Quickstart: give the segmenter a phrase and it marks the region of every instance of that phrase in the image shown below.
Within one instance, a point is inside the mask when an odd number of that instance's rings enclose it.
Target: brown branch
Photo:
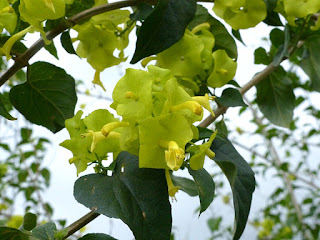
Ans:
[[[93,208],[91,211],[79,219],[77,220],[66,228],[68,231],[67,235],[62,239],[65,239],[67,238],[74,233],[79,230],[100,215],[100,214],[95,212],[96,210],[96,208]]]
[[[125,7],[133,6],[137,4],[140,0],[126,0],[122,1],[106,4],[91,8],[81,12],[69,18],[61,25],[54,29],[50,31],[46,34],[48,40],[52,40],[58,35],[67,29],[70,28],[84,20],[101,13]],[[30,47],[27,51],[20,55],[15,58],[15,62],[0,78],[0,87],[9,79],[19,70],[28,65],[28,61],[43,47],[45,46],[44,40],[41,38]]]

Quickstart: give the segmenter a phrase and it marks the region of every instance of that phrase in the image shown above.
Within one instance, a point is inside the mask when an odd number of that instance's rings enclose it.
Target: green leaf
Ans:
[[[233,36],[245,46],[246,46],[246,45],[242,39],[241,35],[239,30],[236,30],[232,29],[232,32]]]
[[[289,28],[286,26],[284,33],[285,36],[283,44],[279,47],[278,51],[274,57],[273,61],[273,65],[276,66],[278,66],[282,61],[285,57],[289,57],[288,48],[290,40],[290,37]]]
[[[29,236],[26,234],[17,229],[13,228],[5,227],[0,227],[0,236],[1,240],[29,240]]]
[[[293,111],[295,107],[295,98],[291,84],[290,80],[287,76],[285,71],[282,67],[278,67],[275,71],[271,72],[268,77],[256,85],[257,91],[257,96],[256,101],[261,111],[268,120],[272,123],[279,126],[285,127],[289,127],[291,121],[293,117]]]
[[[36,227],[37,223],[37,216],[34,214],[29,212],[24,215],[23,224],[22,226],[24,230],[30,231]]]
[[[226,125],[223,119],[217,123],[216,124],[216,129],[219,135],[221,135],[227,137],[228,135],[228,130]]]
[[[216,153],[214,160],[219,166],[227,177],[231,187],[233,194],[233,199],[235,214],[235,227],[233,240],[239,239],[243,232],[246,225],[251,205],[252,195],[255,188],[255,179],[254,174],[248,163],[246,162],[233,146],[229,140],[225,137],[217,136],[213,143],[210,149]]]
[[[100,233],[89,233],[91,234],[87,234],[80,238],[78,239],[81,240],[116,240],[116,239],[106,234]]]
[[[186,193],[190,196],[197,196],[198,194],[197,186],[196,186],[195,182],[190,179],[182,177],[178,177],[178,176],[171,175],[171,177],[172,181],[175,186],[180,187],[180,190],[184,191]]]
[[[56,48],[53,41],[49,44],[44,46],[45,49],[58,60],[59,60],[59,57],[58,57]]]
[[[0,94],[0,115],[4,117],[9,120],[16,120],[17,118],[12,117],[9,112],[8,112],[2,99],[2,94]]]
[[[48,188],[50,184],[50,172],[47,168],[43,168],[45,169],[42,169],[40,173],[43,177],[45,179],[45,183]]]
[[[119,218],[128,225],[137,240],[145,239],[162,240],[170,240],[171,226],[172,221],[171,216],[171,207],[168,198],[168,190],[164,170],[155,169],[139,168],[138,157],[125,152],[121,152],[116,159],[116,163],[115,170],[112,176],[108,176],[101,174],[92,174],[81,177],[76,182],[74,188],[74,195],[77,201],[89,208],[96,207],[96,212],[112,218]]]
[[[184,34],[185,30],[187,26],[194,16],[196,9],[196,0],[160,0],[150,15],[146,18],[141,27],[138,33],[137,38],[136,49],[133,57],[131,61],[132,64],[136,63],[140,60],[146,57],[151,55],[156,54],[168,48],[178,41]]]
[[[229,33],[222,23],[220,22],[209,14],[208,10],[204,7],[200,5],[197,5],[197,10],[194,18],[190,23],[188,27],[191,30],[196,26],[202,23],[208,22],[211,25],[210,30],[214,36],[215,38],[215,46],[213,50],[214,51],[220,49],[222,49],[226,51],[228,55],[232,58],[237,58],[238,53],[237,52],[237,47],[234,39]]]
[[[62,33],[60,39],[62,47],[70,54],[74,54],[77,55],[73,46],[72,43],[70,35],[70,31],[66,31]]]
[[[262,21],[268,25],[273,26],[283,26],[282,22],[281,21],[278,13],[274,11],[275,8],[277,4],[278,0],[264,0],[265,3],[267,7],[267,17]]]
[[[265,49],[261,47],[260,47],[256,49],[255,48],[254,57],[254,63],[257,64],[262,64],[266,65],[270,64],[271,61],[270,58],[267,53]]]
[[[10,100],[15,108],[24,115],[26,119],[33,123],[44,126],[54,133],[60,131],[64,126],[64,121],[73,116],[77,98],[75,90],[75,80],[69,75],[64,70],[46,62],[37,62],[27,67],[27,82],[13,87],[10,92]]]
[[[199,215],[207,209],[213,200],[215,191],[215,184],[211,176],[204,168],[197,170],[193,170],[190,168],[188,168],[189,174],[193,177],[196,184],[200,200],[200,211]]]
[[[70,5],[67,4],[66,7],[66,17],[70,17],[74,15],[92,7],[95,3],[95,1],[93,0],[74,0],[72,4]]]
[[[46,223],[37,227],[32,230],[32,236],[33,236],[38,240],[43,240],[54,239],[54,234],[55,234],[57,230],[56,226],[53,222],[50,222]]]
[[[136,7],[136,10],[130,15],[130,19],[134,21],[142,21],[146,19],[151,13],[153,11],[153,7],[150,5],[144,2],[139,2]]]
[[[205,139],[210,138],[213,133],[214,132],[210,129],[201,127],[197,127],[199,132],[199,138],[196,140],[201,140]]]
[[[245,107],[247,106],[244,102],[242,98],[242,96],[238,90],[233,88],[228,88],[224,90],[221,96],[221,97],[215,99],[217,103],[227,107],[234,107],[241,106]]]
[[[309,77],[311,82],[310,86],[312,90],[319,92],[320,92],[320,67],[319,69],[320,63],[320,38],[319,34],[314,36],[307,39],[304,45],[306,49],[304,56],[301,61],[300,64],[301,67],[304,71]]]

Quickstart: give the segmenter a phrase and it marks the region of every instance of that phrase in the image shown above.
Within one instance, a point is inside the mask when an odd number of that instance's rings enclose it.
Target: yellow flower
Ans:
[[[167,148],[167,150],[165,150],[165,159],[168,167],[172,170],[177,171],[181,166],[185,157],[184,152],[184,150],[178,146],[178,144],[174,141],[160,141],[160,143],[159,145],[164,148]]]
[[[180,188],[181,187],[174,186],[168,169],[166,169],[165,172],[165,176],[167,181],[168,189],[169,196],[173,199],[176,200],[175,195],[178,191]]]

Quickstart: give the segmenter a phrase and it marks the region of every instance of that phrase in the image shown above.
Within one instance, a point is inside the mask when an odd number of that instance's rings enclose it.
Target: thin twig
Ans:
[[[122,1],[106,4],[91,8],[81,12],[69,18],[62,24],[56,28],[50,31],[46,35],[48,40],[51,40],[64,31],[70,28],[84,20],[101,13],[125,7],[133,6],[137,4],[140,0],[125,0]],[[15,62],[0,78],[0,87],[9,79],[19,70],[24,67],[28,65],[28,61],[43,47],[45,46],[44,40],[41,38],[30,47],[27,51],[20,55],[15,58]]]
[[[74,233],[79,230],[100,215],[99,213],[96,213],[96,208],[93,208],[91,211],[67,227],[68,233],[63,239],[65,239],[67,238]]]

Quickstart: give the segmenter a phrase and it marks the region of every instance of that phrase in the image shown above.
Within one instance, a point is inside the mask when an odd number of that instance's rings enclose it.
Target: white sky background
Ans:
[[[68,219],[68,224],[76,220],[88,212],[89,210],[77,202],[73,196],[73,185],[77,178],[76,173],[76,168],[68,163],[68,159],[72,157],[71,152],[59,146],[59,143],[69,138],[69,133],[65,129],[54,135],[49,131],[42,127],[35,126],[35,133],[40,136],[45,136],[53,142],[49,150],[46,161],[51,171],[51,186],[45,195],[45,199],[50,201],[54,209],[54,219]],[[219,198],[213,202],[208,210],[198,218],[198,213],[194,212],[199,205],[199,201],[198,197],[190,197],[183,192],[179,191],[177,195],[177,202],[172,202],[173,230],[177,240],[183,240],[208,239],[210,234],[206,221],[216,213],[223,214],[225,222],[232,225],[234,216],[233,209],[227,206],[222,204]],[[58,61],[43,49],[30,60],[30,64],[37,61],[45,61],[50,62],[65,69],[68,73],[76,79],[83,80],[87,88],[95,95],[105,94],[104,96],[111,97],[112,91],[116,83],[124,74],[127,67],[141,68],[140,63],[133,66],[128,63],[131,59],[134,51],[135,41],[133,37],[129,47],[126,52],[128,56],[128,61],[117,66],[105,70],[101,75],[101,79],[107,91],[103,93],[99,86],[95,87],[90,83],[93,78],[94,71],[88,63],[84,60],[80,60],[77,56],[68,54],[62,48],[58,37],[55,42],[60,60]],[[237,41],[239,54],[237,73],[235,79],[241,86],[251,79],[253,75],[265,67],[261,65],[254,65],[254,49],[262,45],[267,45],[261,40],[263,36],[268,36],[270,29],[264,24],[259,24],[256,28],[241,31],[242,37],[247,46],[244,46]],[[88,225],[87,232],[102,232],[107,233],[120,240],[126,240],[133,239],[133,235],[127,226],[119,220],[110,219],[104,216],[100,216]],[[95,109],[104,108],[110,110],[109,106],[112,102],[105,100],[98,100],[83,95],[79,95],[76,113],[79,109],[80,104],[87,103],[83,116],[87,115]],[[240,125],[247,126],[249,118],[244,115],[238,116],[238,108],[228,109],[226,116],[232,120],[227,123],[231,130]],[[264,187],[264,193],[261,189],[257,189],[254,194],[251,215],[264,204],[266,197],[271,188]],[[248,225],[241,239],[256,239],[254,229]],[[31,39],[25,44],[29,46],[38,38],[32,35],[27,39]],[[248,153],[239,149],[239,151],[244,158],[249,158]],[[251,99],[254,95],[255,90],[250,90],[247,96]],[[206,165],[209,172],[213,165],[211,162],[207,161]],[[246,144],[254,143],[255,139],[246,139]],[[279,182],[268,180],[270,187]],[[205,5],[212,9],[212,4],[205,4]],[[88,170],[83,174],[89,174]]]

